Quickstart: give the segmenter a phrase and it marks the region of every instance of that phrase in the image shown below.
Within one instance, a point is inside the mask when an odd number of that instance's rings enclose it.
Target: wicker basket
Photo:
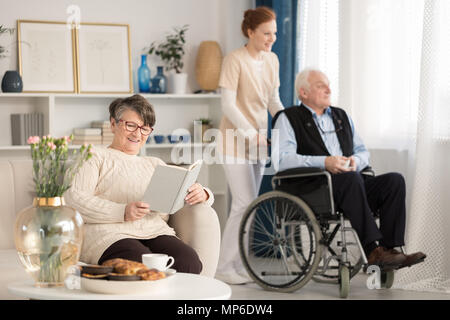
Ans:
[[[220,46],[216,41],[204,41],[200,43],[200,44],[196,60],[196,68],[195,72],[197,81],[201,89],[205,91],[212,91],[218,89],[222,60],[222,54]]]

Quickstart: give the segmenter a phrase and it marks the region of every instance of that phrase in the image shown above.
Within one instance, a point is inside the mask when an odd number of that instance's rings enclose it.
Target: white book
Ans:
[[[188,193],[188,189],[195,183],[199,174],[203,160],[198,160],[187,168],[184,168],[176,166],[160,165],[155,168],[155,171],[144,195],[143,201],[149,203],[150,207],[150,210],[172,214],[176,212],[184,206],[186,200],[184,200]]]
[[[91,123],[91,127],[94,128],[109,128],[110,126],[110,121],[106,120],[102,121],[92,121]]]
[[[101,136],[102,132],[103,131],[99,128],[74,128],[73,131],[74,135],[87,136]]]

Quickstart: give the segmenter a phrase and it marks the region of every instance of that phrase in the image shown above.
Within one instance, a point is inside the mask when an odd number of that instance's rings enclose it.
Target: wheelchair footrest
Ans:
[[[282,276],[286,276],[286,273],[280,272],[270,272],[262,271],[261,274],[263,276],[275,276],[277,275]],[[295,275],[295,276],[303,274],[302,272],[290,272],[290,275]]]
[[[355,242],[346,242],[347,245],[357,245],[357,243]],[[343,245],[341,241],[339,241],[337,242],[337,246],[338,246],[342,247]]]

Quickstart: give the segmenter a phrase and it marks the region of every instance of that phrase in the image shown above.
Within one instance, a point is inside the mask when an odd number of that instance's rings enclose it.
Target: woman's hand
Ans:
[[[145,202],[137,201],[139,202],[133,202],[126,205],[124,219],[126,221],[133,221],[138,220],[144,217],[145,215],[150,213],[149,204]]]
[[[209,195],[199,183],[194,183],[188,190],[189,194],[185,197],[185,201],[189,204],[192,205],[205,202],[209,197]]]

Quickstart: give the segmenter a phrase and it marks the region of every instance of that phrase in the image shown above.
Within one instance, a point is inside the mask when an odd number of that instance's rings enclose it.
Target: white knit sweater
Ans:
[[[74,178],[71,188],[64,195],[66,202],[80,213],[84,222],[84,236],[80,260],[87,263],[96,264],[105,250],[116,241],[126,238],[151,239],[161,235],[175,235],[175,231],[167,225],[168,215],[152,211],[141,219],[133,221],[124,221],[125,206],[129,203],[141,200],[157,165],[166,165],[161,159],[153,157],[143,157],[127,154],[114,149],[97,147],[93,149],[93,157],[82,166]],[[210,196],[206,204],[212,205],[214,198],[212,193],[209,189],[205,188]]]

